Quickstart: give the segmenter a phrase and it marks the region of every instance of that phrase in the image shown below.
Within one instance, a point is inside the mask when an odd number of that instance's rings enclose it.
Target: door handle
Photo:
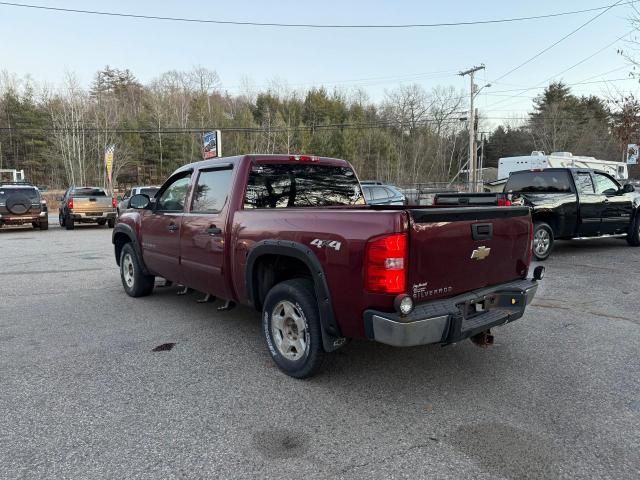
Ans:
[[[609,203],[609,199],[607,199],[609,198],[605,199],[604,198],[603,203]]]
[[[222,231],[221,229],[214,226],[210,226],[207,230],[207,233],[212,236],[218,235],[222,233]]]
[[[169,231],[174,232],[178,230],[178,226],[177,225],[172,223],[171,225],[170,223],[168,227],[167,227]]]

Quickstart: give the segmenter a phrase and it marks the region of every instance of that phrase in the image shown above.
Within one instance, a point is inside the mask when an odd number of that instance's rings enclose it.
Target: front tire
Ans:
[[[549,257],[552,251],[554,243],[554,237],[552,229],[547,223],[541,222],[536,222],[534,225],[534,230],[532,250],[535,257],[538,261],[544,261]]]
[[[325,352],[322,346],[322,334],[317,302],[312,281],[305,279],[293,279],[279,283],[270,290],[265,300],[262,315],[262,325],[268,349],[276,365],[286,374],[295,378],[307,378],[315,374],[321,366]]]
[[[48,219],[43,219],[39,224],[39,228],[41,231],[48,230],[49,228],[49,224]]]
[[[141,266],[141,262],[135,250],[131,244],[127,242],[122,249],[120,259],[120,267],[121,279],[125,292],[132,297],[140,297],[149,295],[152,291],[154,287],[155,280],[154,276],[144,274]]]
[[[115,226],[115,219],[108,219],[107,224],[108,224],[108,228],[113,229]]]

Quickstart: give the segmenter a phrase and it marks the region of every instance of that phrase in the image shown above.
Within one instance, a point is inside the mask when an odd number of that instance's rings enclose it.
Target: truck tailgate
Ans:
[[[529,209],[518,207],[484,207],[432,208],[408,209],[410,217],[409,278],[408,286],[417,303],[451,296],[525,277],[527,272],[531,247],[532,224]]]
[[[111,197],[103,196],[73,196],[73,213],[99,213],[112,212],[113,210]]]

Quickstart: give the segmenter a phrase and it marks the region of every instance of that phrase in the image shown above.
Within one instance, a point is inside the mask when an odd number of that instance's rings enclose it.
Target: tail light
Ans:
[[[367,246],[366,261],[366,287],[368,291],[378,293],[385,293],[396,294],[406,292],[407,260],[407,234],[394,234],[376,238],[370,241]]]
[[[114,196],[114,198],[112,198],[112,208],[117,208],[117,200]]]
[[[74,208],[73,199],[72,197],[69,197],[68,201],[67,206],[69,209],[73,209]]]
[[[300,155],[291,155],[290,154],[289,159],[295,161],[300,161],[315,162],[319,161],[319,157],[318,156]]]
[[[503,197],[499,197],[497,200],[497,206],[502,207],[512,206],[512,201],[507,198]]]

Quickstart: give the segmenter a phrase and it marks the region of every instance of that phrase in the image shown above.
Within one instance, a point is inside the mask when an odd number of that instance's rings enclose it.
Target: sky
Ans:
[[[74,72],[83,85],[89,85],[96,71],[106,66],[131,69],[140,81],[146,84],[167,70],[189,70],[197,64],[216,70],[226,91],[238,93],[246,78],[258,89],[275,81],[297,89],[321,85],[346,89],[363,88],[374,102],[382,100],[387,92],[401,85],[416,83],[428,90],[440,84],[469,92],[469,81],[457,73],[484,62],[486,69],[477,74],[477,85],[492,84],[480,92],[476,103],[485,117],[496,121],[519,117],[531,108],[531,99],[543,89],[518,90],[546,85],[551,77],[569,84],[591,82],[572,86],[573,93],[606,95],[614,91],[635,92],[638,80],[624,80],[632,69],[616,50],[632,48],[622,39],[566,73],[559,74],[632,30],[629,19],[634,13],[628,5],[615,7],[522,68],[503,76],[601,12],[591,12],[554,18],[502,24],[408,29],[312,29],[234,26],[120,18],[37,10],[0,5],[0,69],[22,76],[29,75],[36,81],[61,85],[66,72]],[[194,0],[167,1],[78,0],[22,0],[29,4],[138,14],[224,20],[293,23],[360,24],[390,24],[456,22],[540,15],[607,6],[617,0],[510,1],[504,0],[395,1],[329,0],[312,2],[300,0],[259,1],[255,0],[214,1]]]

